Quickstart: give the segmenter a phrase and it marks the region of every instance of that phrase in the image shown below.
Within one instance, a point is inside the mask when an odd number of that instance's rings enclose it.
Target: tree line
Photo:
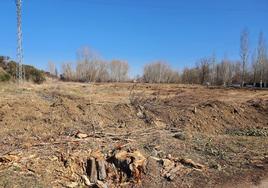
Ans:
[[[128,62],[120,60],[114,60],[110,62],[105,61],[100,58],[95,52],[91,50],[87,47],[78,50],[77,55],[77,59],[76,63],[62,63],[62,70],[61,79],[65,81],[91,82],[124,82],[129,80],[128,74],[129,72],[129,66]],[[53,75],[57,74],[56,73],[55,65],[50,62],[49,65],[49,72]]]
[[[105,61],[101,58],[92,50],[87,47],[78,50],[77,55],[77,61],[74,63],[62,63],[62,73],[60,76],[61,80],[67,81],[88,82],[123,82],[132,81],[134,80],[129,78],[129,65],[127,61],[119,60],[113,60],[109,62]],[[144,66],[143,77],[137,76],[135,80],[139,80],[140,82],[157,83],[180,83],[180,78],[179,71],[174,70],[166,63],[162,61],[157,61],[152,63],[151,63]],[[58,72],[54,63],[50,62],[48,64],[48,71],[51,76],[58,76]]]
[[[225,58],[219,61],[216,58],[214,54],[210,57],[200,59],[197,63],[195,67],[191,68],[185,68],[182,73],[181,78],[181,83],[200,84],[222,85],[226,86],[227,85],[238,84],[242,87],[248,84],[249,85],[261,87],[267,87],[268,79],[268,59],[267,48],[264,37],[262,31],[259,36],[257,48],[251,52],[249,44],[249,34],[248,30],[244,29],[241,33],[240,40],[240,60],[234,61]]]
[[[245,29],[241,32],[240,39],[240,60],[231,60],[226,57],[221,60],[217,59],[215,54],[213,54],[209,57],[205,57],[198,60],[195,66],[190,68],[186,67],[180,72],[172,67],[167,63],[163,61],[157,61],[147,64],[143,68],[143,72],[142,76],[138,76],[134,79],[140,82],[151,83],[175,83],[194,84],[217,85],[221,85],[225,86],[234,84],[239,85],[242,87],[248,84],[260,87],[267,87],[268,79],[268,57],[267,48],[263,33],[260,33],[257,46],[255,50],[250,50],[249,33],[247,29]],[[62,70],[61,79],[68,81],[91,82],[123,82],[130,81],[129,74],[129,66],[128,62],[120,60],[115,60],[108,62],[103,60],[94,52],[86,47],[80,49],[77,53],[77,59],[76,63],[62,63]],[[57,75],[58,72],[53,63],[49,63],[49,72],[53,75]]]

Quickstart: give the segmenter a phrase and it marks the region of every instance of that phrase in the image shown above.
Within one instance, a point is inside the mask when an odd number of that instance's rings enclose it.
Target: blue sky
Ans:
[[[141,73],[144,64],[157,60],[164,60],[177,69],[181,69],[186,66],[194,66],[197,59],[210,55],[214,52],[219,59],[225,56],[234,59],[239,59],[239,38],[241,30],[245,27],[249,28],[251,49],[255,48],[258,39],[258,35],[261,29],[268,38],[268,0],[262,0],[149,0],[23,0],[23,29],[25,62],[46,70],[48,61],[55,62],[60,70],[62,62],[76,61],[76,51],[83,46],[89,46],[99,53],[105,60],[120,59],[128,61],[131,67],[131,75]],[[0,21],[1,25],[0,32],[0,54],[15,58],[16,52],[16,12],[14,0],[0,0]]]

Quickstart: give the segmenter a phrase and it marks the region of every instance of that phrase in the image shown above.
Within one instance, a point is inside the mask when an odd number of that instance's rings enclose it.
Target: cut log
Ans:
[[[86,170],[89,177],[90,182],[95,183],[97,182],[97,172],[95,158],[89,158],[87,161],[87,165]]]
[[[97,163],[98,177],[99,180],[105,180],[107,176],[106,171],[105,165],[105,161],[102,159],[97,159],[96,161]]]
[[[141,178],[141,175],[145,168],[146,158],[138,151],[128,152],[124,150],[122,150],[114,154],[114,164],[119,168],[126,174],[128,178],[133,178],[138,182],[140,182]]]
[[[204,165],[200,164],[195,162],[190,159],[182,159],[181,158],[180,163],[186,166],[192,167],[193,168],[200,169],[200,170],[204,169]]]

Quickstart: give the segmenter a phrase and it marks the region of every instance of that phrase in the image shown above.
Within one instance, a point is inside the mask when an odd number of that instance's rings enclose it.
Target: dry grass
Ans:
[[[80,176],[84,174],[83,163],[92,151],[99,150],[105,154],[116,147],[128,144],[124,147],[139,149],[148,159],[148,170],[142,179],[142,187],[202,187],[212,187],[224,185],[232,180],[234,186],[237,180],[257,183],[263,177],[267,174],[268,158],[266,130],[268,126],[268,91],[262,91],[214,88],[207,88],[199,86],[178,85],[122,84],[117,83],[97,84],[66,83],[58,82],[48,82],[42,85],[35,85],[27,83],[19,87],[14,84],[0,84],[0,129],[1,145],[0,156],[7,156],[13,158],[6,162],[0,161],[0,187],[65,187],[75,182],[79,186],[84,186]],[[161,175],[162,166],[149,157],[165,158],[169,155],[178,158],[187,158],[204,165],[206,170],[200,172],[185,165],[183,173],[178,175],[173,181],[169,181]],[[89,137],[82,139],[77,139],[74,135],[78,132],[86,133]]]

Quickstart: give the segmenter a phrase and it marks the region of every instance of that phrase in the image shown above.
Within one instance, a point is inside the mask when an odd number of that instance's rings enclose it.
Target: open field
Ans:
[[[42,85],[26,84],[20,87],[13,85],[0,85],[0,187],[86,187],[89,183],[87,178],[91,179],[89,169],[90,158],[102,158],[105,162],[106,178],[96,184],[101,187],[154,187],[265,187],[265,180],[268,176],[268,91],[239,89],[207,88],[201,86],[157,84],[89,84],[54,82],[48,82]],[[123,151],[141,154],[142,165],[131,168],[127,165],[135,163],[136,158],[134,154],[127,163],[116,163],[114,155]]]

